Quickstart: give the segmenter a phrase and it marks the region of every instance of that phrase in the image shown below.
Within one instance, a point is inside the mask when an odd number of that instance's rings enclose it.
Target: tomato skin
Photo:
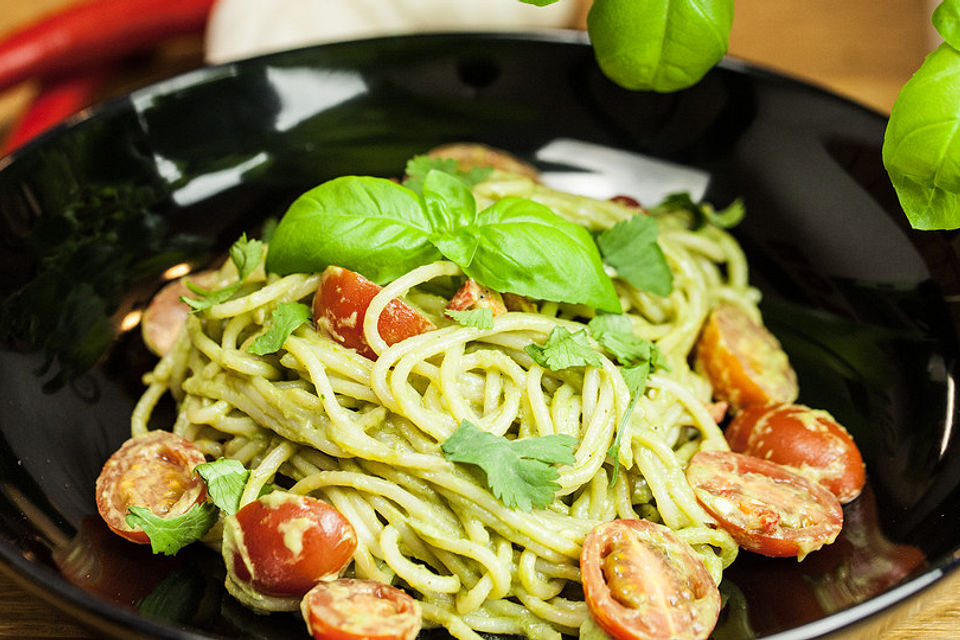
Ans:
[[[242,587],[263,595],[279,598],[301,597],[319,581],[335,577],[350,560],[357,546],[357,539],[353,527],[340,512],[327,503],[312,497],[276,491],[247,504],[224,520],[222,552],[229,578]]]
[[[422,623],[419,604],[408,594],[395,587],[370,580],[344,578],[317,584],[301,601],[301,613],[314,640],[414,640],[419,633]]]
[[[844,504],[860,495],[865,483],[865,469],[862,457],[850,434],[826,411],[812,409],[803,405],[780,405],[747,407],[734,416],[724,433],[732,450],[783,464],[825,486]]]
[[[506,312],[507,308],[500,293],[483,286],[471,278],[465,282],[454,296],[447,304],[445,308],[450,310],[459,311],[488,308],[494,317]]]
[[[189,275],[167,283],[154,295],[144,312],[141,321],[141,330],[145,345],[156,355],[162,357],[170,350],[191,311],[189,306],[181,301],[181,297],[196,298],[197,294],[190,290],[186,283],[189,282],[201,288],[215,287],[217,275],[215,271],[204,271]]]
[[[728,401],[734,409],[772,403],[793,403],[798,397],[798,385],[796,375],[778,340],[762,325],[757,322],[742,308],[733,304],[723,303],[714,308],[704,325],[697,343],[695,358],[696,367],[705,374],[712,386],[716,400]]]
[[[600,524],[587,534],[582,548],[580,562],[584,593],[588,607],[597,625],[617,640],[702,640],[709,636],[717,622],[721,603],[720,594],[712,577],[691,547],[667,527],[649,521],[621,519]]]
[[[205,482],[193,471],[196,466],[205,462],[204,454],[191,442],[171,432],[157,430],[128,440],[106,461],[96,482],[96,500],[98,511],[109,527],[120,536],[139,544],[147,544],[151,541],[142,529],[132,529],[125,521],[128,507],[141,505],[160,517],[172,517],[182,514],[195,504],[204,502],[207,496]]]
[[[804,556],[835,540],[843,525],[843,510],[837,498],[822,486],[798,474],[786,466],[731,451],[699,451],[690,461],[686,470],[686,477],[701,505],[745,549],[770,557]]]
[[[372,299],[382,290],[380,286],[357,273],[337,266],[329,266],[323,273],[313,304],[313,311],[316,327],[324,330],[341,344],[372,360],[378,356],[367,343],[363,333],[364,316]],[[378,329],[381,336],[389,346],[405,339],[436,328],[433,323],[402,300],[394,299],[387,304],[378,321]]]

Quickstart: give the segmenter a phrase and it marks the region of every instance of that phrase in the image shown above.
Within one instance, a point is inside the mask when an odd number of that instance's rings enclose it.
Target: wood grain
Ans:
[[[731,55],[819,84],[882,112],[888,112],[900,88],[936,44],[929,23],[930,1],[924,0],[737,0],[737,15],[731,40]],[[845,634],[844,640],[953,640],[960,635],[960,572],[897,609],[894,616]],[[10,578],[0,573],[0,638],[93,638],[97,637],[40,599],[20,589]],[[3,0],[0,4],[0,36],[32,19],[75,0]],[[0,95],[0,133],[28,103],[33,90],[29,83]],[[196,59],[196,44],[184,47],[170,59],[153,61],[151,70],[127,82],[178,70]]]

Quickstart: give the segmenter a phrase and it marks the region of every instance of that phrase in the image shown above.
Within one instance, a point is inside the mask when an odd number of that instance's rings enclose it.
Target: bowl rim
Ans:
[[[530,31],[440,31],[382,36],[310,45],[266,53],[238,60],[206,65],[162,79],[86,108],[38,135],[0,159],[0,178],[9,166],[91,119],[108,117],[127,108],[130,103],[143,97],[183,90],[231,73],[234,68],[309,52],[362,46],[390,41],[418,42],[422,41],[463,40],[515,41],[572,46],[590,46],[586,32],[572,29],[543,29]],[[116,637],[130,637],[131,632],[155,639],[206,639],[223,637],[148,619],[131,610],[98,597],[69,582],[62,574],[45,564],[33,560],[10,539],[6,531],[0,529],[0,570],[25,590],[68,614],[81,624]],[[921,573],[874,597],[800,626],[762,637],[766,640],[801,640],[852,631],[876,621],[879,614],[892,615],[919,595],[952,576],[960,564],[960,540],[952,551],[926,567]],[[886,120],[889,115],[849,97],[839,94],[807,78],[803,78],[728,54],[716,67],[720,69],[764,81],[784,84],[794,91],[812,92],[838,101],[869,116]]]

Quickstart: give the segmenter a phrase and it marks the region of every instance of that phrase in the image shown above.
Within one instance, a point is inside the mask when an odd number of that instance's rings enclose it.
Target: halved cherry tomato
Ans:
[[[716,399],[728,401],[736,410],[751,405],[762,405],[772,403],[790,403],[796,400],[798,393],[797,377],[779,342],[765,327],[758,323],[741,307],[726,302],[717,306],[709,315],[698,340],[695,357],[697,368],[705,374],[712,385]]]
[[[587,534],[581,552],[580,565],[585,597],[589,610],[598,625],[617,640],[703,639],[709,636],[717,622],[721,603],[719,591],[709,572],[690,546],[667,527],[649,521],[623,519],[600,524]]]
[[[263,595],[280,598],[301,597],[317,583],[337,576],[351,558],[357,546],[356,534],[351,524],[337,509],[319,499],[280,491],[275,491],[245,505],[224,521],[222,552],[229,578],[242,587]]]
[[[122,537],[140,544],[150,543],[144,530],[131,528],[125,521],[128,508],[132,506],[145,507],[159,517],[174,517],[182,514],[195,504],[206,500],[206,484],[193,470],[197,465],[206,462],[203,453],[191,442],[170,432],[158,430],[128,440],[106,461],[96,482],[96,501],[99,513],[110,528]]]
[[[494,317],[508,311],[501,294],[482,285],[481,285],[470,277],[461,287],[446,305],[446,309],[457,311],[488,308]]]
[[[847,503],[859,495],[865,483],[865,472],[863,459],[850,434],[826,411],[812,409],[803,405],[780,405],[747,407],[734,416],[724,433],[732,450],[789,466],[802,475],[822,484],[836,496],[841,503]]]
[[[422,624],[420,606],[411,596],[397,588],[376,581],[344,578],[317,584],[301,601],[301,612],[309,630],[315,640],[413,640],[418,634]]]
[[[768,556],[779,557],[796,556],[800,558],[834,541],[842,528],[843,510],[835,496],[822,486],[807,479],[785,466],[750,456],[728,451],[701,451],[694,455],[686,469],[686,476],[699,502],[743,548]]]
[[[383,288],[357,273],[337,266],[330,266],[323,272],[318,290],[314,298],[313,311],[316,326],[325,330],[338,342],[371,359],[376,359],[376,354],[367,343],[363,334],[363,320],[370,302]],[[436,328],[432,322],[400,299],[394,299],[389,302],[379,318],[378,329],[383,340],[389,345]]]

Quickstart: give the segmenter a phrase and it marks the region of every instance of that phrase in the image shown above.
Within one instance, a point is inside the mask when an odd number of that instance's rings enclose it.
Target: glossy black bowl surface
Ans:
[[[581,35],[454,35],[398,37],[304,49],[189,73],[105,105],[0,163],[0,563],[27,586],[83,620],[117,636],[303,638],[303,624],[292,616],[256,617],[222,594],[219,560],[205,549],[162,560],[112,538],[95,515],[93,484],[102,464],[128,435],[129,415],[153,359],[124,322],[145,305],[171,265],[206,265],[244,231],[254,233],[266,218],[280,216],[298,193],[341,174],[398,175],[409,157],[444,142],[470,140],[504,148],[538,165],[550,180],[607,195],[639,189],[639,196],[682,185],[720,206],[743,196],[749,215],[734,232],[749,256],[768,324],[781,339],[799,372],[802,402],[830,410],[853,434],[867,459],[869,490],[846,509],[847,528],[838,543],[802,562],[761,559],[743,553],[723,581],[726,604],[715,638],[809,638],[835,632],[903,599],[952,570],[960,547],[960,452],[955,427],[959,265],[952,234],[910,232],[880,163],[884,117],[818,89],[727,61],[690,90],[668,95],[623,91],[601,76]],[[86,578],[74,584],[62,577],[60,567],[81,567]]]

